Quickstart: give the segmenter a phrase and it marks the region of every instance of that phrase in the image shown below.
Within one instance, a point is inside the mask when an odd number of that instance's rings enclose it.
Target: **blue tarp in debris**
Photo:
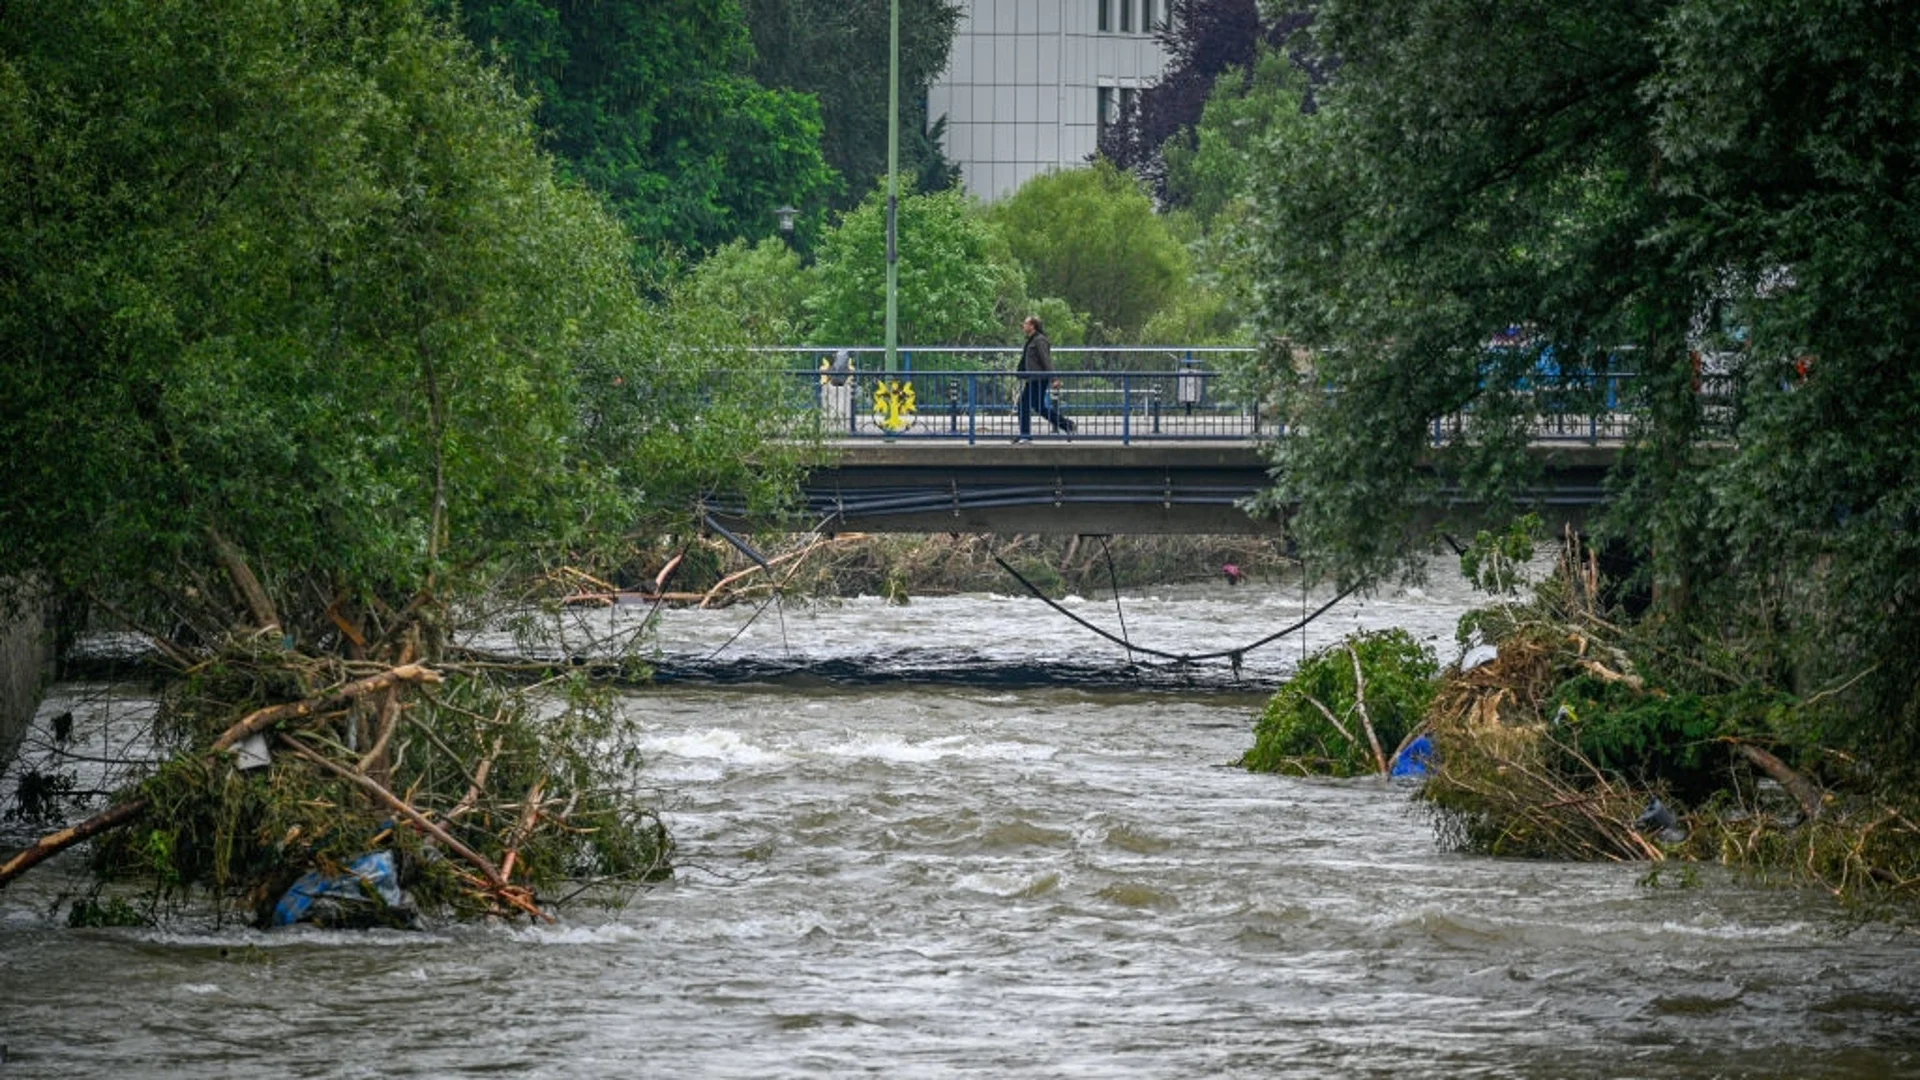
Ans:
[[[1411,742],[1395,757],[1390,766],[1389,772],[1392,777],[1424,777],[1428,774],[1431,759],[1434,752],[1434,746],[1430,736],[1423,734]]]
[[[342,874],[330,877],[315,870],[298,879],[279,900],[274,909],[272,925],[284,926],[307,920],[336,923],[345,910],[363,910],[372,913],[388,910],[400,911],[408,906],[400,885],[396,862],[391,850],[365,853],[353,860]]]

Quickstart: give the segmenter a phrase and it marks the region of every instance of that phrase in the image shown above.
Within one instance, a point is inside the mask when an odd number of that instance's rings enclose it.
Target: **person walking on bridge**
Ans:
[[[1049,377],[1054,371],[1051,361],[1051,346],[1038,316],[1029,315],[1023,322],[1026,339],[1017,370],[1023,384],[1018,407],[1019,435],[1013,440],[1016,444],[1031,442],[1031,415],[1037,412],[1046,419],[1055,431],[1071,435],[1075,429],[1075,423],[1061,414],[1058,404],[1048,400]],[[1052,388],[1057,389],[1062,385],[1058,379],[1051,379]]]

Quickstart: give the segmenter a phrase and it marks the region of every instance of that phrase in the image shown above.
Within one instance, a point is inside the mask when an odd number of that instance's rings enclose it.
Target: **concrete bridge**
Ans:
[[[836,460],[810,473],[804,484],[807,520],[829,531],[1105,534],[1277,534],[1285,531],[1283,521],[1254,519],[1240,508],[1241,502],[1270,485],[1267,461],[1258,443],[1051,441],[1020,445],[901,440],[842,443]],[[1533,494],[1551,519],[1579,522],[1603,498],[1602,479],[1619,455],[1618,445],[1567,446],[1541,445],[1533,450],[1542,460],[1544,481]],[[733,516],[717,515],[725,525],[751,525]]]

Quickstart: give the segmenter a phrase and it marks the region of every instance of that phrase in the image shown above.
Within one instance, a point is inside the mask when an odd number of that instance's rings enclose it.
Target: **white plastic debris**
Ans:
[[[271,754],[265,736],[260,733],[255,733],[240,741],[235,747],[238,768],[243,772],[268,767],[271,763]]]

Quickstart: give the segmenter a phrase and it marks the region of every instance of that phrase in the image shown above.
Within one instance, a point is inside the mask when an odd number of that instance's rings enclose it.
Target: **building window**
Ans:
[[[1137,95],[1137,90],[1133,88],[1124,88],[1119,91],[1119,98],[1117,119],[1129,122],[1135,110]]]
[[[1097,11],[1097,27],[1100,32],[1109,32],[1111,28],[1111,0],[1095,0]],[[1122,0],[1123,4],[1128,0]]]
[[[1141,32],[1149,34],[1154,31],[1154,18],[1155,0],[1141,0],[1141,9],[1140,24]]]
[[[1107,130],[1114,118],[1114,87],[1100,86],[1096,92],[1096,119],[1097,125],[1096,138],[1097,142],[1104,142]]]
[[[1133,0],[1120,0],[1120,33],[1131,33],[1133,29]]]

